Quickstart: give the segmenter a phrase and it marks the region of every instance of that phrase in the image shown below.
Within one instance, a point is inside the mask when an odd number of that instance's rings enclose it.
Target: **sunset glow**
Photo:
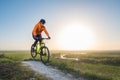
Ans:
[[[73,24],[69,25],[65,27],[64,28],[61,32],[60,36],[59,37],[58,43],[61,48],[67,50],[84,50],[92,48],[93,44],[94,46],[95,41],[94,36],[91,31],[83,26],[81,26],[77,24]]]
[[[45,19],[46,23],[45,26],[51,38],[50,40],[45,40],[47,45],[50,50],[120,50],[120,0],[68,0],[11,0],[0,0],[0,50],[4,51],[9,50],[30,50],[31,45],[33,44],[35,40],[33,39],[32,35],[32,31],[34,27],[40,20],[41,19]],[[47,37],[43,30],[42,35],[42,37]]]

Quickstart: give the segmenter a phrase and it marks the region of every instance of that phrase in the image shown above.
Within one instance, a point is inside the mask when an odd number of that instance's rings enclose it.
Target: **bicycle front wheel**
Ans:
[[[42,46],[44,47],[41,47],[41,52],[40,56],[41,60],[44,64],[49,62],[50,57],[50,53],[48,48],[46,46]]]

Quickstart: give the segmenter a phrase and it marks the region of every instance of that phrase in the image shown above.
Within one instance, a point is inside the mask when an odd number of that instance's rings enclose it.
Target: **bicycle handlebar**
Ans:
[[[44,39],[49,40],[49,38],[41,38]]]

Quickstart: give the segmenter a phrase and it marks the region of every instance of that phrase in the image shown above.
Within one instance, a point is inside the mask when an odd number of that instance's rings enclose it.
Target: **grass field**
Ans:
[[[78,51],[79,52],[75,51],[70,51],[64,52],[64,51],[62,52],[58,52],[54,53],[54,51],[52,56],[51,60],[52,59],[50,63],[53,66],[58,66],[56,67],[62,70],[62,71],[71,73],[72,74],[76,77],[80,77],[81,76],[87,78],[89,80],[120,80],[120,51],[80,51],[82,52]],[[65,60],[60,58],[60,54],[61,55],[63,54],[66,56],[64,57],[71,58],[78,58],[78,60]],[[55,58],[56,57],[58,58]]]
[[[120,80],[120,51],[51,51],[51,58],[49,64],[50,65],[59,69],[66,73],[71,73],[75,77],[77,78],[82,76],[83,77],[89,80]],[[29,52],[0,52],[1,56],[0,54],[0,66],[1,70],[3,67],[1,67],[5,64],[6,64],[8,68],[10,65],[8,67],[8,63],[12,63],[10,69],[13,65],[20,66],[15,64],[17,64],[24,60],[32,60],[32,59]],[[66,55],[63,57],[70,58],[78,58],[78,60],[66,59],[61,59],[61,55]],[[3,79],[1,77],[3,74],[6,77],[7,72],[1,73],[0,71],[0,76],[1,80]],[[14,76],[20,77],[17,79],[10,79],[13,80],[22,80],[20,79],[19,79],[21,76],[22,75],[18,74]],[[34,73],[31,72],[31,73],[28,77],[27,74],[23,74],[27,76],[27,78],[31,76],[30,75]],[[22,69],[18,67],[21,71],[29,73],[27,71],[21,70]],[[14,72],[15,70],[13,69],[14,74],[18,72]],[[47,80],[45,79],[37,79],[40,80]],[[37,59],[38,61],[39,59],[39,55]],[[8,79],[4,79],[2,80],[7,80]],[[22,79],[23,80],[24,80],[23,78]]]
[[[39,74],[37,74],[29,68],[25,66],[24,67],[21,63],[22,60],[30,58],[29,54],[27,53],[29,52],[0,52],[0,80],[48,80],[48,79]]]

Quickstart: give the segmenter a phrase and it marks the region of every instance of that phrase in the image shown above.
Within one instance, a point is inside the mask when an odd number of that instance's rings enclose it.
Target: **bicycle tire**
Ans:
[[[41,48],[41,52],[40,56],[41,60],[44,64],[48,63],[50,58],[50,52],[48,48],[49,47],[44,46],[42,47]]]
[[[35,59],[37,55],[36,50],[35,52],[35,48],[32,44],[31,49],[31,55],[33,59]]]

